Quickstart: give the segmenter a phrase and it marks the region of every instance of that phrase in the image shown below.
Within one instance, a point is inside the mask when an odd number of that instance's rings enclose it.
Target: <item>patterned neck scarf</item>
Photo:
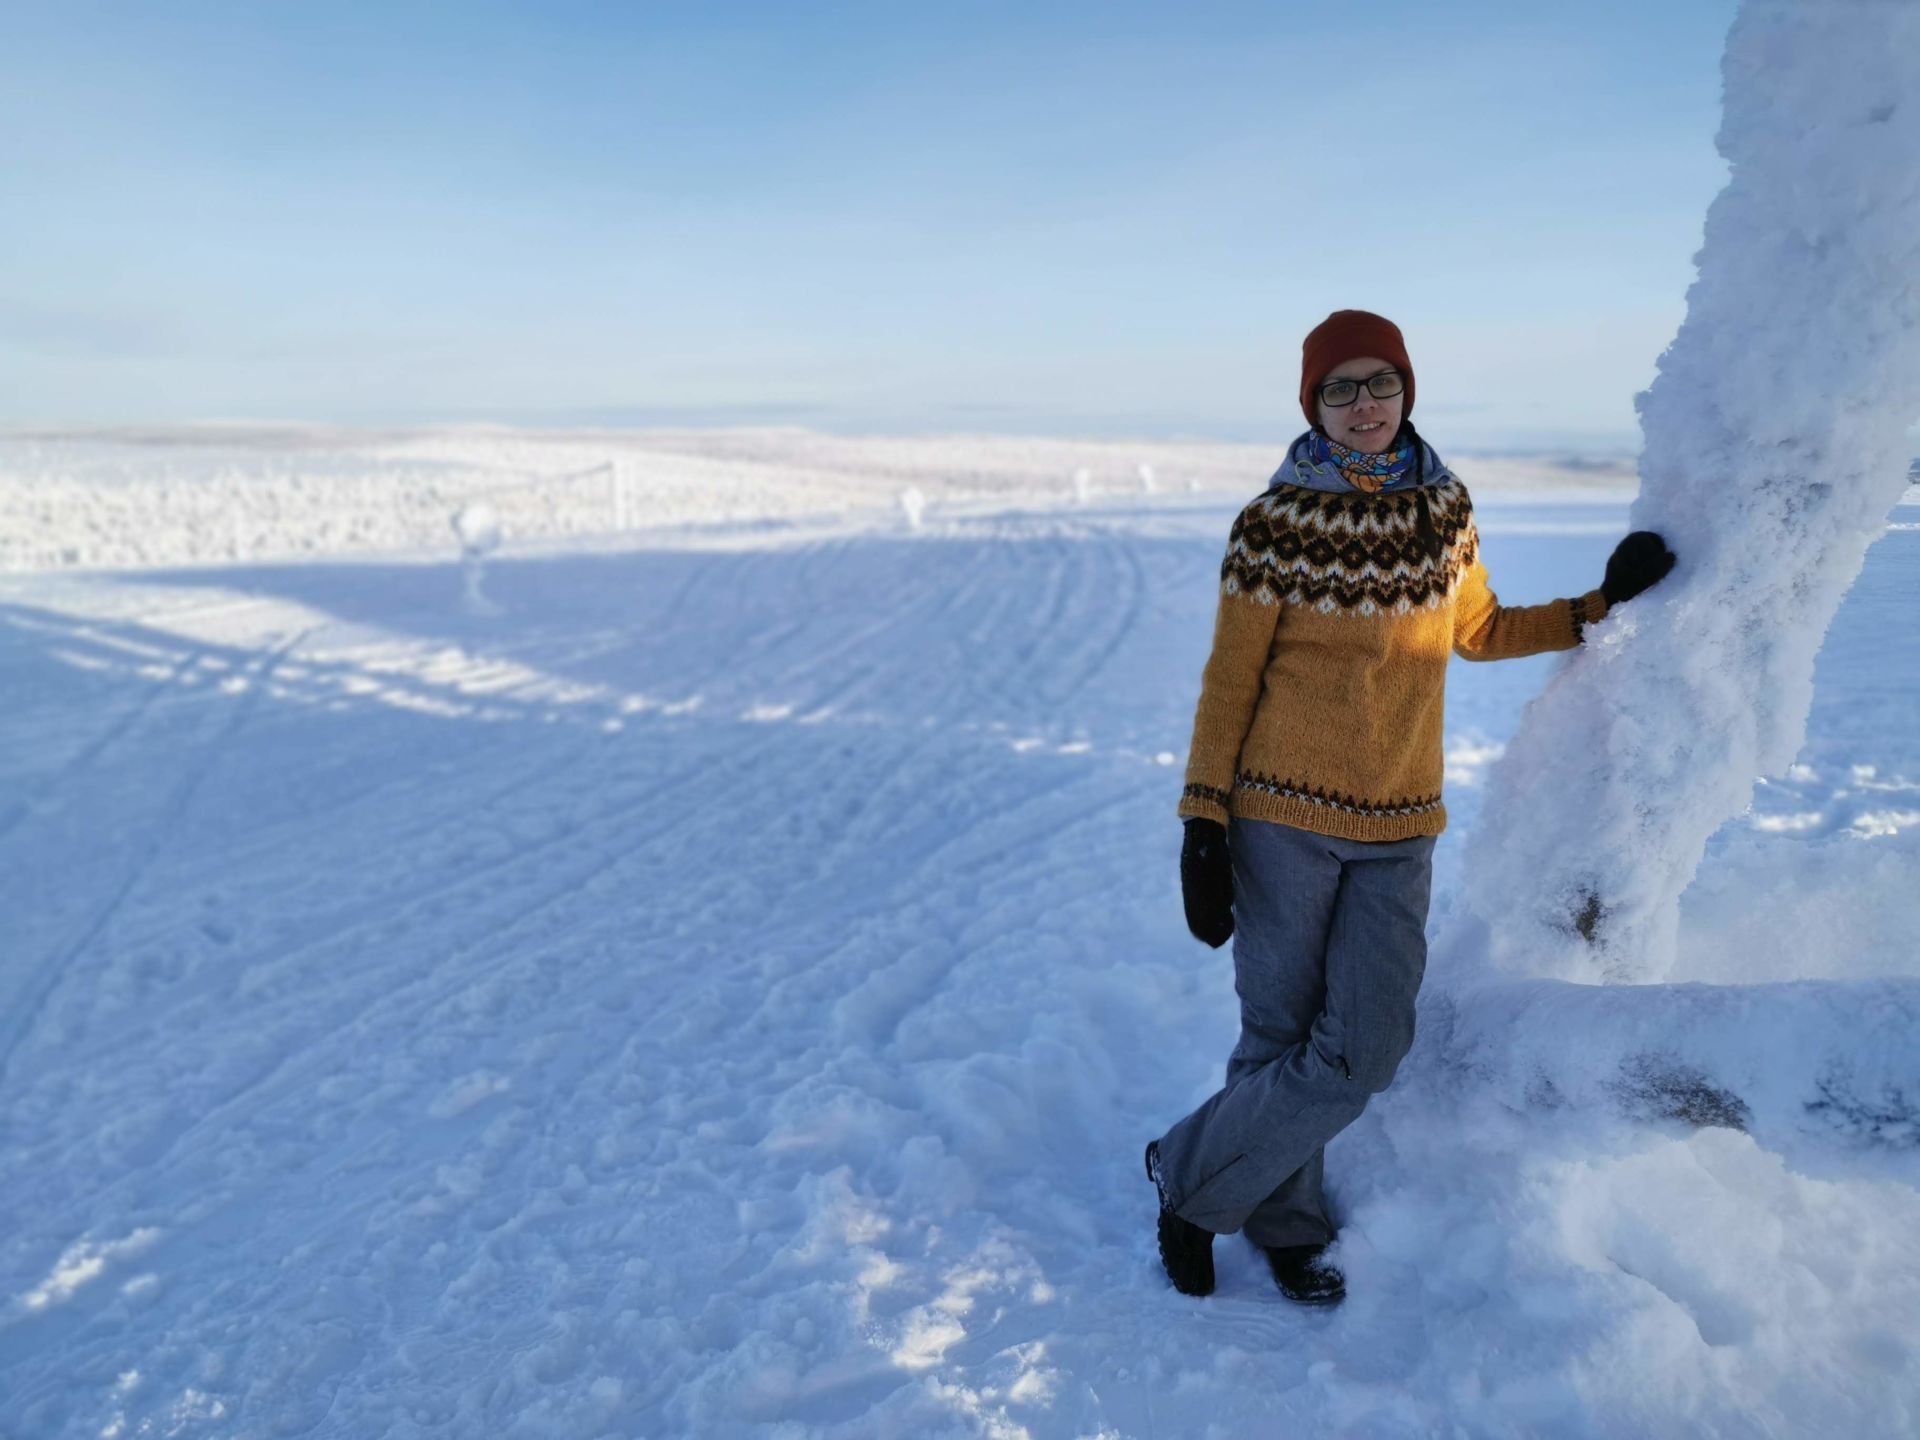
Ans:
[[[1379,454],[1368,454],[1342,445],[1316,430],[1309,433],[1310,457],[1314,462],[1334,464],[1348,484],[1370,495],[1394,488],[1411,479],[1414,459],[1414,446],[1410,443]]]

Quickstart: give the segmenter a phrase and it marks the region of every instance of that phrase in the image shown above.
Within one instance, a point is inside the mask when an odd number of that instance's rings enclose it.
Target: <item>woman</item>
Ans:
[[[1241,1230],[1265,1251],[1280,1290],[1304,1304],[1339,1300],[1345,1279],[1322,1255],[1335,1233],[1322,1196],[1322,1147],[1388,1085],[1412,1042],[1434,843],[1446,820],[1441,800],[1443,688],[1448,654],[1485,661],[1577,646],[1584,626],[1658,581],[1675,562],[1658,535],[1636,531],[1616,548],[1599,590],[1535,606],[1502,606],[1488,585],[1467,491],[1409,424],[1416,379],[1399,328],[1372,312],[1339,310],[1305,338],[1299,400],[1311,429],[1294,443],[1267,490],[1235,519],[1227,548],[1211,653],[1204,670],[1182,800],[1182,886],[1189,929],[1211,947],[1232,939],[1242,1029],[1221,1090],[1146,1149],[1147,1172],[1160,1194],[1159,1247],[1170,1280],[1188,1295],[1213,1291],[1212,1237]]]

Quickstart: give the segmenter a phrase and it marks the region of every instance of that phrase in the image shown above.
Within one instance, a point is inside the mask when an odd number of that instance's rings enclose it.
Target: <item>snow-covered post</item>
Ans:
[[[614,527],[616,531],[623,532],[629,528],[629,495],[625,467],[617,458],[608,462],[613,501]]]
[[[218,474],[218,482],[213,492],[216,497],[225,496],[224,508],[226,521],[228,558],[236,562],[243,558],[245,549],[242,509],[240,497],[249,493],[244,476],[236,467],[223,467]]]
[[[1685,320],[1638,404],[1645,442],[1632,526],[1662,532],[1680,559],[1669,579],[1588,629],[1585,646],[1529,708],[1509,750],[1492,772],[1480,823],[1468,840],[1464,902],[1437,948],[1437,968],[1460,974],[1487,958],[1503,972],[1603,981],[1660,980],[1671,970],[1679,900],[1715,828],[1747,807],[1755,777],[1787,768],[1803,740],[1815,650],[1907,480],[1906,430],[1920,412],[1920,4],[1900,0],[1745,0],[1727,39],[1720,146],[1732,176],[1709,210]]]
[[[909,487],[899,493],[899,502],[907,520],[910,529],[921,530],[926,503],[926,496],[916,487]]]
[[[500,545],[501,531],[499,519],[492,506],[483,501],[475,501],[463,506],[452,518],[450,523],[462,546],[463,605],[470,613],[482,615],[498,614],[498,607],[485,596],[482,590],[485,559]]]
[[[1156,484],[1154,468],[1150,463],[1143,462],[1138,465],[1138,474],[1141,482],[1143,493],[1151,494],[1156,492]]]
[[[1076,503],[1080,505],[1088,504],[1091,493],[1091,472],[1088,468],[1082,467],[1076,469],[1073,475],[1073,481]]]

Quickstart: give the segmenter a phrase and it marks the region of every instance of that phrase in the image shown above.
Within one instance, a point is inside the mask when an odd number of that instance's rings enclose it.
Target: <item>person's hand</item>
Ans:
[[[1618,545],[1608,561],[1601,590],[1610,609],[1635,597],[1660,580],[1673,568],[1675,557],[1657,532],[1637,531],[1629,534]]]
[[[1180,866],[1185,916],[1192,935],[1215,949],[1232,937],[1234,926],[1232,910],[1233,884],[1226,828],[1215,820],[1192,817],[1186,821]]]

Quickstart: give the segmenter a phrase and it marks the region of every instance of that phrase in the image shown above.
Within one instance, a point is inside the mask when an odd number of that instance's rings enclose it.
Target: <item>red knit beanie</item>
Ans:
[[[1317,427],[1316,390],[1328,374],[1343,363],[1356,358],[1374,356],[1391,363],[1402,375],[1405,383],[1403,417],[1410,417],[1415,397],[1415,379],[1402,334],[1394,323],[1367,310],[1336,310],[1310,332],[1304,341],[1300,402],[1310,426]]]

